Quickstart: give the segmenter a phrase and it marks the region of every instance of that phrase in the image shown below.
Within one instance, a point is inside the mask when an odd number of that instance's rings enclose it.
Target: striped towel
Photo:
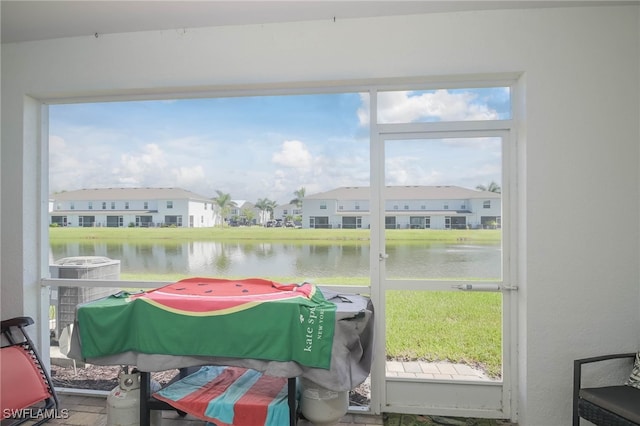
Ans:
[[[289,424],[289,416],[287,379],[265,375],[257,371],[238,367],[207,366],[153,394],[155,398],[166,402],[177,409],[219,426],[280,426]]]

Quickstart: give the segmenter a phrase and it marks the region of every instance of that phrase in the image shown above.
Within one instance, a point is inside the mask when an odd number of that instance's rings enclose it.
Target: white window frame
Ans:
[[[284,95],[290,94],[366,92],[373,93],[381,87],[392,88],[399,90],[408,89],[417,85],[415,77],[408,80],[383,79],[378,82],[372,81],[348,84],[332,87],[322,84],[304,88],[296,87],[292,84],[290,89],[283,89],[280,85],[277,92]],[[46,274],[48,270],[48,258],[45,254],[49,244],[47,230],[43,228],[48,222],[48,212],[40,206],[41,222],[43,226],[40,241],[41,298],[48,297],[50,289],[61,285],[82,287],[87,286],[112,286],[114,283],[102,283],[91,280],[56,280],[47,278]],[[71,102],[79,98],[86,102],[100,102],[108,99],[92,95],[79,93],[68,98],[35,100],[40,103],[45,128],[40,136],[41,196],[46,198],[48,185],[48,158],[47,131],[48,113],[46,109],[46,104]],[[453,83],[452,86],[463,87],[500,86],[509,86],[514,87],[517,75],[503,74],[495,79],[485,77],[478,81],[476,76],[470,81]],[[512,210],[510,217],[512,218],[510,240],[504,240],[505,250],[511,246],[515,247],[514,241],[515,235],[516,201],[511,199],[508,204],[503,201],[503,208]],[[166,93],[146,94],[132,92],[116,96],[123,101],[144,98],[151,99],[165,99],[171,96]],[[166,282],[151,282],[119,281],[119,285],[140,288],[153,288]],[[385,210],[379,211],[370,207],[371,215],[370,219],[371,223],[377,220],[381,229],[385,230]],[[512,158],[506,158],[502,160],[514,165],[513,170],[509,176],[503,176],[504,181],[510,181],[515,186],[516,178],[515,166],[517,157],[515,148]],[[236,95],[253,96],[272,93],[272,88],[266,87],[262,89],[237,91]],[[49,346],[48,337],[41,331],[38,337],[43,351],[47,351]],[[233,91],[220,90],[219,92],[208,92],[207,95],[213,97],[226,97],[234,95]],[[373,281],[369,289],[374,305],[380,300],[380,294],[374,287]],[[47,319],[43,308],[41,312],[41,323],[40,330],[44,330],[48,327],[44,323]],[[175,94],[175,98],[192,98],[188,95],[189,89]],[[432,85],[437,88],[446,88],[440,78]],[[375,410],[380,401],[373,395],[371,405]],[[396,125],[392,124],[379,125],[370,124],[371,128],[391,127]],[[371,186],[373,188],[377,173],[372,169]],[[372,193],[370,202],[373,206],[379,194]],[[516,263],[515,250],[510,250],[511,262]],[[377,254],[372,251],[372,266],[378,261]],[[517,318],[515,309],[508,313],[512,319]],[[384,320],[384,316],[377,310],[377,321]],[[512,393],[517,394],[517,389],[514,382],[511,388]],[[371,99],[371,109],[376,108],[376,101]],[[373,129],[371,136],[372,144],[376,143]],[[194,89],[193,96],[198,95],[200,89]],[[149,210],[148,202],[144,202],[144,209]],[[70,210],[74,209],[74,203],[70,201]],[[512,104],[516,105],[516,99],[512,96]],[[113,100],[114,95],[108,95],[109,100]],[[310,223],[314,222],[314,217],[310,217]],[[378,237],[372,233],[371,239]],[[377,329],[385,326],[377,324]],[[41,301],[40,306],[47,305]],[[372,164],[377,160],[372,158]],[[374,276],[374,269],[370,273]],[[357,287],[353,291],[359,291]]]

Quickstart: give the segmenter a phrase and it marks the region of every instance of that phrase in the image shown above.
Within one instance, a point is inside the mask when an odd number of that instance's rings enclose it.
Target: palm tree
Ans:
[[[271,218],[271,214],[275,206],[275,202],[270,200],[266,198],[261,198],[255,203],[255,207],[261,211],[260,218],[260,223],[263,224]]]
[[[249,208],[245,208],[242,210],[242,214],[246,220],[248,224],[248,225],[252,225],[255,213],[253,209]]]
[[[294,204],[299,208],[301,208],[303,199],[304,199],[306,192],[306,191],[305,187],[302,187],[298,190],[294,191],[293,195],[294,194],[295,198],[290,201],[290,204]]]
[[[219,212],[222,226],[224,227],[224,220],[228,215],[232,207],[236,206],[235,202],[231,200],[231,194],[225,193],[219,190],[215,190],[218,195],[217,197],[213,198],[214,203],[216,204]]]
[[[495,181],[491,181],[491,182],[488,186],[482,185],[478,185],[477,184],[476,189],[482,191],[487,191],[497,193],[501,193],[501,187]]]
[[[267,201],[267,211],[268,211],[271,218],[273,217],[274,211],[275,209],[278,205],[276,201],[268,200]]]

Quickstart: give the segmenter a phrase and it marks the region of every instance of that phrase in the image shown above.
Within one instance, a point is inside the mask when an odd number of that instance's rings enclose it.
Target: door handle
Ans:
[[[484,284],[480,283],[474,284],[468,283],[470,284],[465,284],[455,285],[451,287],[463,291],[484,291],[495,292],[504,290],[513,291],[517,290],[519,288],[516,286],[503,286],[496,284]]]

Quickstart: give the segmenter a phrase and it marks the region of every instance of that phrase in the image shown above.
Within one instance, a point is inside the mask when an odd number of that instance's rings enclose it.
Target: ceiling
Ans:
[[[372,0],[294,0],[283,1],[261,0],[257,1],[241,0],[228,1],[216,0],[149,0],[127,1],[118,0],[98,1],[68,1],[46,0],[42,1],[22,0],[18,1],[2,0],[0,4],[1,10],[1,43],[22,42],[75,36],[155,30],[163,30],[228,25],[259,24],[313,20],[327,20],[458,11],[514,8],[557,7],[611,4],[637,4],[637,1],[523,1],[484,1],[480,0],[466,1],[396,0],[392,1]]]

